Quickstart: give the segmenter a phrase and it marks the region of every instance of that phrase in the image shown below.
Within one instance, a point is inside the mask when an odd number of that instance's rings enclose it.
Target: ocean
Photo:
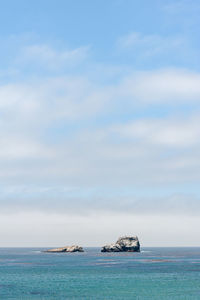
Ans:
[[[41,248],[0,248],[0,300],[15,299],[25,300],[40,299],[48,300],[55,299],[61,300],[66,299],[140,299],[156,300],[169,299],[185,300],[200,299],[200,248],[142,248],[141,253],[101,253],[99,248],[85,248],[85,253],[43,253]]]

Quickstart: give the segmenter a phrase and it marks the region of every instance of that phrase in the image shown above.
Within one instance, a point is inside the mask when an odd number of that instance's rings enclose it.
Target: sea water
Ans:
[[[45,249],[27,248],[0,248],[0,300],[15,299],[26,300],[39,299],[56,299],[60,300],[65,299],[142,299],[154,300],[171,299],[185,300],[200,299],[200,248],[142,248],[141,253],[101,253],[99,248],[86,248],[84,253],[47,253],[41,252]]]

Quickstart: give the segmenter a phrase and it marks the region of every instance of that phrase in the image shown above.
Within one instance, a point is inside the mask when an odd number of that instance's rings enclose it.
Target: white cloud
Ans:
[[[200,145],[200,120],[199,116],[193,116],[188,119],[184,118],[175,118],[147,120],[141,120],[132,122],[124,125],[120,125],[113,128],[114,132],[117,132],[121,135],[132,139],[137,142],[138,141],[146,143],[171,147],[191,147]]]
[[[33,67],[40,65],[49,69],[55,70],[59,70],[64,67],[76,66],[78,64],[82,62],[88,57],[89,47],[90,46],[85,46],[69,50],[57,51],[59,50],[54,49],[48,45],[44,44],[36,44],[28,46],[27,46],[22,49],[20,57],[17,58],[16,62],[17,62],[21,64],[33,64]]]
[[[35,131],[38,126],[42,130],[46,125],[58,120],[60,121],[65,120],[67,121],[85,118],[101,111],[107,98],[101,87],[96,86],[89,80],[87,78],[74,76],[76,77],[63,77],[47,78],[43,80],[22,83],[8,84],[0,86],[0,107],[2,115],[0,122],[5,129],[10,127],[13,130],[21,128],[23,133],[27,129]]]
[[[153,34],[151,35],[143,35],[140,33],[136,32],[132,32],[132,33],[126,35],[119,38],[117,44],[118,48],[125,51],[125,50],[131,52],[138,57],[145,59],[146,58],[163,54],[161,55],[166,54],[173,51],[173,56],[177,50],[181,50],[185,48],[186,46],[186,41],[181,37],[177,36],[173,37],[169,36],[162,36]]]
[[[200,101],[200,74],[198,73],[181,70],[172,69],[170,70],[161,70],[149,72],[145,72],[137,73],[133,76],[130,76],[126,79],[124,81],[121,86],[121,93],[127,95],[138,102],[144,102],[149,104],[163,102],[170,103],[174,103],[174,104],[187,102],[190,103],[194,101]]]
[[[37,105],[37,98],[36,98],[38,95],[36,91],[29,86],[25,84],[7,84],[5,85],[1,85],[0,88],[0,109],[5,111],[7,109],[11,111],[16,111],[14,112],[20,111],[24,114],[31,112],[29,111],[33,112]]]
[[[133,32],[129,34],[122,37],[118,40],[119,46],[123,47],[124,48],[130,48],[134,50],[134,48],[140,46],[144,47],[148,47],[147,53],[152,51],[156,53],[164,49],[171,47],[178,47],[182,45],[183,41],[181,38],[177,37],[171,38],[173,37],[164,37],[157,35],[143,35],[137,32]]]
[[[22,160],[38,158],[42,159],[46,159],[50,157],[52,157],[53,154],[47,146],[42,145],[42,143],[37,141],[35,141],[24,136],[22,137],[14,135],[14,136],[10,135],[9,138],[3,137],[0,136],[0,159],[5,160],[11,160],[22,159]]]

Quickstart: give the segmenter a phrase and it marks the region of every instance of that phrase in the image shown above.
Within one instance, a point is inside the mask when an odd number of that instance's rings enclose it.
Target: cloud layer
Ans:
[[[153,185],[163,187],[163,196],[171,185],[178,184],[199,183],[199,149],[200,125],[199,121],[200,79],[200,73],[179,69],[162,69],[148,72],[136,72],[123,75],[118,82],[107,84],[98,83],[89,71],[84,77],[80,75],[66,76],[45,76],[41,79],[29,79],[22,82],[7,83],[0,86],[1,127],[5,129],[1,132],[1,143],[0,154],[1,166],[0,177],[5,187],[0,199],[4,208],[15,209],[19,207],[25,210],[29,207],[33,209],[66,211],[70,210],[74,212],[102,210],[120,210],[144,213],[153,211],[157,213],[166,213],[173,209],[174,213],[179,213],[177,202],[185,204],[179,209],[181,213],[188,212],[189,206],[191,214],[199,211],[198,200],[199,195],[189,191],[189,195],[185,195],[178,189],[168,196],[158,197],[154,194],[139,196],[135,190],[137,186],[149,188]],[[113,196],[113,190],[119,187],[123,187],[131,191],[127,198],[125,192],[119,197]],[[104,195],[99,197],[95,194],[102,189]],[[153,111],[160,110],[159,114],[155,116]],[[49,63],[48,55],[45,63]],[[141,115],[146,111],[146,116]],[[18,186],[18,192],[14,189]],[[10,194],[11,189],[15,191]],[[190,206],[192,200],[194,204]]]

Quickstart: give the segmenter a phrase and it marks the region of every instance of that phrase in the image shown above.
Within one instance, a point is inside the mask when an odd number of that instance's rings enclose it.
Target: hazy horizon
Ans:
[[[120,235],[137,235],[142,246],[200,246],[198,238],[200,223],[200,58],[199,24],[200,3],[196,0],[136,1],[129,0],[91,1],[45,0],[41,1],[9,0],[1,4],[0,19],[0,164],[0,247],[17,246],[44,247],[69,244],[79,244],[85,246],[99,246],[116,241]]]

